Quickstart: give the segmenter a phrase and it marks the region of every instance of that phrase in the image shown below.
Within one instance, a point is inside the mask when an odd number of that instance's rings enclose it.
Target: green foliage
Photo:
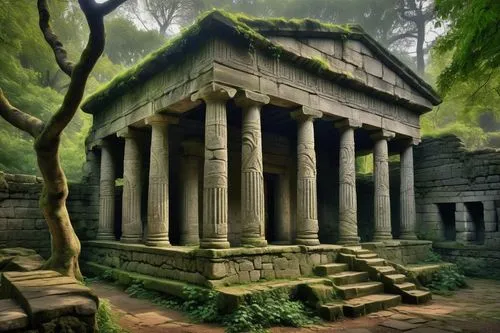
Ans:
[[[112,310],[111,305],[108,300],[104,299],[99,299],[99,306],[96,317],[97,325],[97,332],[102,333],[124,333],[127,331],[119,326],[117,317]]]
[[[442,259],[440,255],[432,250],[429,250],[426,257],[423,261],[423,263],[441,263],[442,261]]]
[[[425,285],[434,293],[442,295],[451,295],[455,291],[461,288],[467,287],[465,277],[460,270],[456,265],[449,265],[443,267],[438,271],[433,274],[432,280],[429,284]]]
[[[464,257],[460,258],[456,261],[456,264],[459,268],[465,275],[469,277],[484,278],[491,279],[500,280],[500,269],[492,266],[487,259],[477,258]]]
[[[436,0],[436,9],[440,18],[449,23],[449,30],[445,36],[441,38],[436,46],[436,50],[442,54],[453,50],[452,61],[441,73],[438,80],[438,86],[444,92],[448,92],[455,83],[466,80],[472,77],[485,79],[495,71],[497,72],[500,64],[500,35],[499,31],[500,13],[500,2],[496,0]]]

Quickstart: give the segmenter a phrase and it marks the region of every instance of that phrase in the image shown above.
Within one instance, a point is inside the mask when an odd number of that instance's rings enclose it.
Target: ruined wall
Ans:
[[[47,225],[40,210],[38,202],[42,188],[42,179],[37,177],[26,175],[15,175],[0,173],[0,247],[22,247],[34,249],[46,259],[50,254],[50,236]],[[97,232],[98,218],[98,189],[94,186],[79,184],[72,184],[70,190],[67,205],[74,227],[80,239],[94,239]]]
[[[498,230],[498,218],[500,210],[500,151],[495,149],[486,149],[474,151],[466,150],[463,143],[455,136],[450,135],[438,138],[424,139],[422,143],[415,148],[415,186],[417,210],[417,225],[422,238],[433,240],[446,240],[467,243],[483,244],[488,247],[500,247],[500,234]]]

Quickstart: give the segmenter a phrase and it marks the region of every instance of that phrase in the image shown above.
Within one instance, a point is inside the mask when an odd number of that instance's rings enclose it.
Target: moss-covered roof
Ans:
[[[147,56],[134,66],[119,74],[110,81],[99,88],[91,95],[87,97],[82,106],[83,110],[90,113],[99,105],[107,104],[113,99],[140,83],[147,80],[157,73],[159,68],[164,68],[178,59],[183,57],[189,50],[195,51],[197,44],[208,32],[212,34],[221,34],[229,32],[245,41],[254,47],[265,50],[275,56],[297,58],[297,55],[293,54],[267,38],[266,35],[287,35],[316,37],[345,38],[359,40],[383,61],[393,69],[425,97],[434,104],[439,104],[441,100],[433,88],[424,81],[398,59],[373,39],[358,25],[351,24],[343,25],[330,24],[311,19],[295,19],[273,18],[266,19],[250,17],[244,14],[232,13],[220,10],[212,10],[201,15],[194,24],[183,30],[181,34],[171,39],[163,46]],[[301,65],[321,72],[327,69],[322,59],[309,59],[301,59]],[[345,78],[350,79],[350,74],[344,73]]]

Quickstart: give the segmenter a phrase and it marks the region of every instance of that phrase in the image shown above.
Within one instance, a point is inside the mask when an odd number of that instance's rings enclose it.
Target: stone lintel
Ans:
[[[134,138],[138,136],[139,132],[139,131],[131,127],[127,127],[121,130],[120,130],[116,133],[118,137],[123,138]]]
[[[334,123],[334,126],[339,129],[352,128],[359,128],[362,126],[362,122],[358,119],[348,118],[344,119],[343,119]]]
[[[170,116],[162,114],[156,114],[152,116],[145,119],[145,124],[148,125],[153,125],[160,124],[158,125],[164,124],[165,126],[171,124],[177,124],[179,123],[179,119],[178,117]]]
[[[397,141],[401,142],[402,145],[406,147],[411,146],[415,146],[420,144],[421,142],[421,138],[411,137],[406,137],[399,140]]]
[[[235,88],[230,87],[216,83],[212,83],[205,86],[200,89],[195,93],[191,94],[191,101],[195,102],[198,100],[202,100],[206,101],[215,100],[224,101],[234,97],[237,91]]]
[[[186,140],[181,143],[183,150],[185,156],[190,156],[203,157],[204,155],[204,146],[202,142],[201,141],[193,140]]]
[[[100,139],[96,140],[93,142],[88,146],[88,150],[101,149],[104,147],[110,147],[110,143],[109,140],[105,139]]]
[[[291,113],[291,117],[294,119],[298,120],[303,119],[312,119],[321,118],[324,114],[320,111],[306,106],[301,106]]]
[[[237,106],[245,108],[246,107],[256,106],[260,106],[268,104],[270,101],[270,97],[266,95],[255,92],[248,90],[241,90],[243,91],[239,91],[235,98],[235,102]]]
[[[385,129],[381,129],[374,132],[370,135],[371,139],[376,140],[387,139],[385,140],[389,141],[395,137],[395,132],[389,131]]]

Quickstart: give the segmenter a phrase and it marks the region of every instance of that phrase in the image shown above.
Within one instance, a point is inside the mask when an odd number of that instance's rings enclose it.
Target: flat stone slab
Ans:
[[[394,329],[401,331],[408,331],[419,327],[419,325],[409,323],[404,321],[390,319],[380,324],[380,326],[386,327]]]
[[[13,300],[9,299],[0,300],[0,332],[5,332],[13,330],[20,330],[28,326],[28,318],[27,314],[23,311],[21,307],[14,302]]]

